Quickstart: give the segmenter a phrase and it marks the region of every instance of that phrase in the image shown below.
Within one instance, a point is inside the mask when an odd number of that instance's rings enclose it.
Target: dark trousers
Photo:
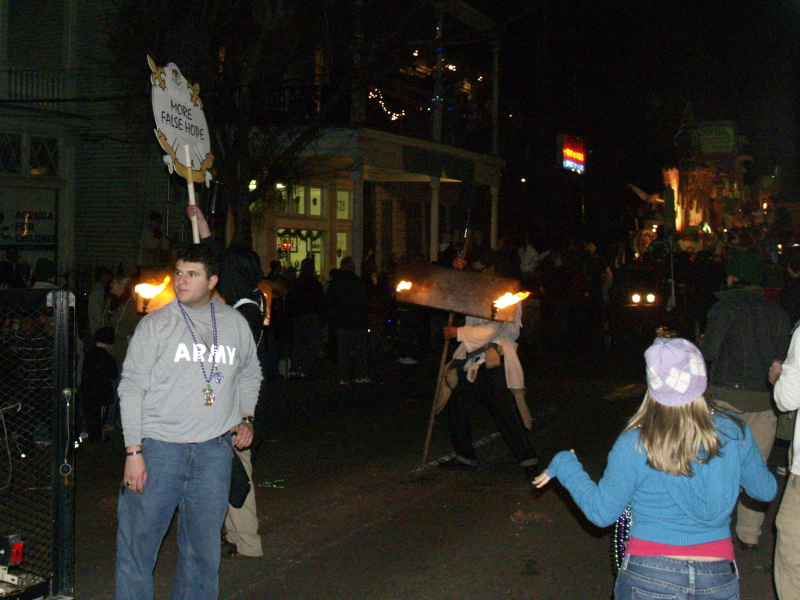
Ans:
[[[447,405],[450,435],[451,442],[456,455],[470,464],[476,464],[477,456],[473,445],[471,431],[471,416],[477,403],[482,402],[488,409],[503,438],[520,466],[526,466],[535,463],[536,453],[531,444],[528,431],[523,422],[514,397],[507,387],[503,364],[488,370],[485,365],[480,366],[474,382],[470,383],[467,379],[467,373],[460,366],[458,370],[458,384],[453,391]]]
[[[368,331],[364,329],[352,329],[336,328],[338,359],[338,380],[343,381],[349,381],[351,374],[354,379],[362,379],[367,377],[367,363]]]
[[[292,371],[311,376],[320,350],[322,338],[322,323],[317,314],[310,314],[297,317],[293,321],[292,356]]]
[[[86,430],[89,435],[89,440],[99,442],[103,441],[103,433],[102,428],[105,409],[110,404],[109,399],[100,398],[91,394],[83,396],[85,422],[86,424]]]
[[[275,367],[274,375],[270,375],[270,368],[268,351],[263,342],[258,349],[258,356],[262,372],[262,380],[260,384],[259,393],[254,413],[254,439],[251,445],[252,450],[258,450],[262,441],[269,419],[268,420],[269,382],[271,377],[278,374],[277,363]]]
[[[424,327],[419,307],[408,307],[398,311],[398,330],[397,345],[398,353],[401,358],[406,357],[411,357],[414,349],[419,343]]]

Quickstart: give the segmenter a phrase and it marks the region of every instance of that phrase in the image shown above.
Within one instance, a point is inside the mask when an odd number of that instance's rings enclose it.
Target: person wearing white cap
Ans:
[[[777,532],[775,549],[774,574],[776,589],[780,600],[800,600],[800,432],[795,418],[795,428],[790,461],[789,475],[779,510],[775,521]],[[774,394],[777,407],[782,411],[793,411],[800,408],[800,351],[797,347],[800,342],[800,327],[795,327],[788,353],[783,363],[776,360],[770,370],[769,379],[774,385]]]
[[[740,589],[730,529],[731,517],[741,487],[754,498],[767,502],[774,497],[777,487],[774,476],[768,471],[747,425],[737,417],[713,408],[704,398],[707,382],[705,362],[699,350],[685,339],[658,338],[645,353],[648,390],[641,405],[611,449],[606,470],[598,484],[591,481],[573,451],[558,453],[544,472],[532,482],[539,488],[557,477],[590,521],[603,528],[612,524],[623,514],[630,522],[629,534],[614,591],[614,600],[628,600],[641,597],[678,598],[713,597],[703,593],[714,589],[714,598],[736,598]]]

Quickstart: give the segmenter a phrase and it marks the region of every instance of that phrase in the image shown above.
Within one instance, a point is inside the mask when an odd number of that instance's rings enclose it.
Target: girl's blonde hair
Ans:
[[[648,392],[638,410],[628,422],[625,432],[640,427],[639,442],[647,454],[647,465],[666,474],[693,476],[692,462],[707,463],[719,454],[720,440],[715,428],[708,404],[703,395],[689,403],[678,406],[666,406],[659,403]]]

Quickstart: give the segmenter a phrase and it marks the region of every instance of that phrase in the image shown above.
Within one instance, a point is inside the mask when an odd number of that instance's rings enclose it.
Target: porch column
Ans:
[[[74,192],[76,152],[74,142],[64,140],[59,145],[59,172],[65,182],[64,186],[57,192],[57,200],[58,220],[56,260],[59,265],[59,269],[62,273],[65,266],[75,264],[75,211]]]
[[[6,98],[8,93],[8,30],[8,8],[9,0],[0,0],[0,98]]]
[[[383,229],[382,225],[383,221],[383,216],[384,204],[383,199],[376,188],[375,197],[375,222],[374,226],[375,230],[375,247],[374,249],[375,263],[379,272],[382,264],[384,266],[387,257],[384,257],[383,252]]]
[[[492,66],[493,72],[491,109],[492,129],[492,156],[499,156],[499,78],[500,66],[499,59],[500,49],[499,40],[493,43],[492,52]]]
[[[252,235],[253,241],[253,248],[259,254],[264,272],[268,272],[270,261],[278,259],[277,250],[278,246],[277,235],[277,210],[276,203],[271,203],[269,207],[265,210],[261,219],[253,223]]]
[[[440,178],[432,175],[430,178],[431,193],[430,212],[429,259],[429,263],[438,260],[439,236],[439,206]]]
[[[490,186],[491,204],[490,239],[490,246],[496,249],[498,236],[498,208],[499,186],[493,185]]]
[[[356,268],[356,273],[361,275],[361,264],[363,252],[363,186],[364,178],[363,165],[360,159],[353,161],[351,172],[351,177],[353,185],[352,204],[352,239],[351,243],[352,253]]]
[[[326,238],[326,248],[325,252],[326,258],[324,265],[320,260],[320,274],[326,280],[330,270],[337,267],[337,236],[338,232],[337,209],[337,200],[338,188],[335,180],[327,183],[327,196],[328,200],[327,204],[326,229],[325,240]]]

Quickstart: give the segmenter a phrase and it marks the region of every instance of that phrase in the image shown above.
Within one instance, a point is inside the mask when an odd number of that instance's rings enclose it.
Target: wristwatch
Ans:
[[[254,417],[252,416],[243,416],[242,419],[242,421],[247,423],[251,425],[253,425],[254,421]]]

